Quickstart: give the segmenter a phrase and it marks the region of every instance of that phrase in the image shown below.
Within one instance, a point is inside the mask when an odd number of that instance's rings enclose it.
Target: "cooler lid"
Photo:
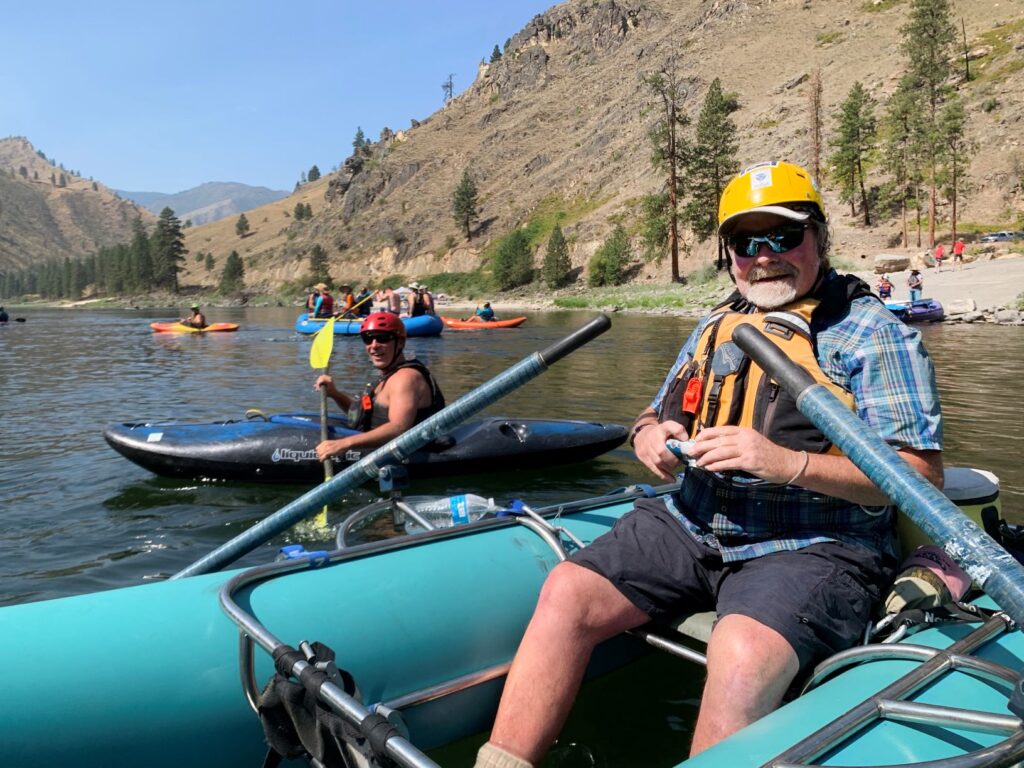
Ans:
[[[965,467],[946,467],[944,471],[945,479],[943,491],[947,498],[960,504],[973,502],[978,503],[996,498],[999,492],[999,480],[996,475],[988,471]]]

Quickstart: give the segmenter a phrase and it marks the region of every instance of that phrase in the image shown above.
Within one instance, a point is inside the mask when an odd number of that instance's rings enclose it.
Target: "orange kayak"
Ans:
[[[210,324],[202,328],[197,328],[182,324],[176,321],[174,322],[156,322],[150,323],[150,327],[156,332],[187,333],[229,332],[238,331],[239,325],[235,323],[216,323]]]
[[[517,327],[526,321],[528,317],[522,316],[503,320],[481,321],[469,319],[462,319],[443,316],[441,318],[446,327],[458,330],[480,330]]]

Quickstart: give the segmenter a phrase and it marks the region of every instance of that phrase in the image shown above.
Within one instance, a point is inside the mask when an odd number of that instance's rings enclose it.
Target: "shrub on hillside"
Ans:
[[[611,285],[617,285],[622,282],[624,269],[631,256],[629,240],[627,233],[621,225],[617,225],[610,236],[595,253],[591,258],[588,264],[588,284],[592,287]]]

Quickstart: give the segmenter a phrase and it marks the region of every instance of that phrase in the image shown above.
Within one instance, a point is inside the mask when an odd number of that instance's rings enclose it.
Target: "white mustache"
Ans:
[[[775,265],[761,267],[757,266],[751,268],[748,272],[747,279],[751,283],[767,279],[790,276],[795,278],[798,274],[797,269],[787,264],[782,263]]]

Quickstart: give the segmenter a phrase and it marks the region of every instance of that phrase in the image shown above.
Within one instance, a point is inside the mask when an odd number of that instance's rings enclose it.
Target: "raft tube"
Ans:
[[[424,337],[440,335],[445,326],[440,317],[433,315],[422,315],[415,317],[401,317],[404,326],[408,337]],[[308,313],[303,313],[296,319],[295,330],[299,333],[308,335],[316,333],[323,328],[326,318],[309,318]],[[334,324],[334,335],[346,336],[357,335],[364,319],[337,319]]]

